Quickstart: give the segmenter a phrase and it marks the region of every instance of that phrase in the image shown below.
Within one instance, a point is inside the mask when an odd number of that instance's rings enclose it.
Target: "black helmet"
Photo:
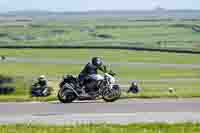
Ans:
[[[99,57],[93,57],[92,60],[92,64],[95,66],[101,66],[103,63],[101,58]]]

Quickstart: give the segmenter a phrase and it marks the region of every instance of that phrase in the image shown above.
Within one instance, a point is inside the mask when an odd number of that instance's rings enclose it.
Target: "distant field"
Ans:
[[[95,133],[133,133],[159,133],[196,133],[200,132],[200,125],[196,123],[183,123],[173,124],[157,123],[147,124],[144,123],[140,124],[134,124],[124,125],[104,124],[96,124],[80,125],[66,126],[68,125],[63,126],[59,126],[41,125],[22,124],[12,125],[0,125],[0,132],[3,133],[28,133],[26,132],[33,133],[59,133],[64,133],[62,132],[69,133],[86,133],[90,132]]]
[[[194,50],[200,50],[200,31],[199,33],[200,25],[200,21],[196,21],[179,19],[166,20],[159,21],[159,18],[146,19],[142,20],[132,20],[129,18],[124,18],[123,16],[121,21],[120,18],[111,18],[109,19],[100,19],[95,21],[94,19],[84,20],[78,20],[74,22],[67,21],[47,22],[35,22],[37,21],[29,22],[11,22],[7,24],[5,23],[0,25],[0,45],[60,45],[87,45],[124,46],[144,47],[153,48],[158,48]]]

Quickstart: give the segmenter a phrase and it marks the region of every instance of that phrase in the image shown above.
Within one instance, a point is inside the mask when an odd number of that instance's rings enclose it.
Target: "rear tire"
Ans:
[[[63,103],[70,103],[74,101],[77,97],[75,93],[71,90],[66,88],[67,89],[60,89],[57,96],[59,101]]]

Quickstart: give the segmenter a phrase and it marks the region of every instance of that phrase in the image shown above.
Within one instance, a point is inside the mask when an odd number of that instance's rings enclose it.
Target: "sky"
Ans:
[[[59,11],[79,11],[100,10],[129,10],[148,9],[152,9],[159,6],[163,8],[172,9],[200,9],[200,0],[0,0],[0,12],[14,11],[19,10],[38,10]]]

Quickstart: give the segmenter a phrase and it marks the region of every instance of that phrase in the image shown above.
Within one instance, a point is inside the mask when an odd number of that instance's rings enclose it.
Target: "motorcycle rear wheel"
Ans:
[[[63,103],[72,103],[76,98],[77,100],[77,97],[75,93],[71,90],[67,89],[60,89],[57,96],[59,101]]]

